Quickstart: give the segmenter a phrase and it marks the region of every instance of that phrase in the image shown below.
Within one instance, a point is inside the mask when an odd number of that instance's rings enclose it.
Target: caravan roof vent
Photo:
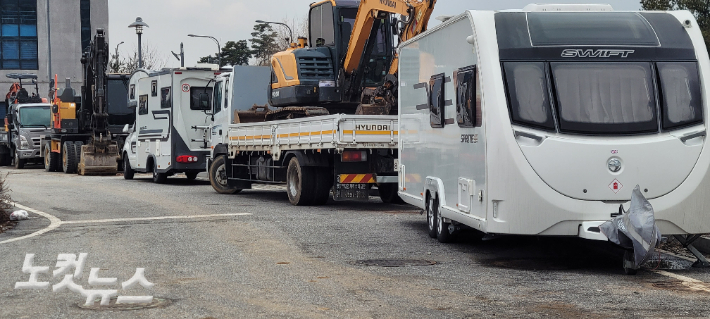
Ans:
[[[529,4],[522,10],[528,12],[607,12],[614,11],[611,5],[607,4]]]

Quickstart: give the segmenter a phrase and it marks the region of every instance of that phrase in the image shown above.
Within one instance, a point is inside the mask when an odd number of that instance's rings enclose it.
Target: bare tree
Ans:
[[[293,31],[293,35],[294,39],[290,39],[290,34],[289,30],[285,27],[280,25],[273,25],[273,27],[277,33],[277,43],[282,50],[286,50],[291,42],[296,43],[298,38],[301,37],[308,38],[308,16],[302,19],[297,18],[287,19],[283,19],[281,22],[289,26]]]
[[[136,47],[131,54],[126,58],[122,58],[116,55],[112,55],[109,67],[110,72],[119,73],[132,73],[138,69],[138,53]],[[158,52],[158,50],[149,45],[143,45],[142,55],[143,61],[143,68],[150,70],[158,70],[163,68],[167,65],[168,61],[166,57]]]

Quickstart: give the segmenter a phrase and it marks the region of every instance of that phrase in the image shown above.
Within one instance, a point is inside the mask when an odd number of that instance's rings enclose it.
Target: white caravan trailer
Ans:
[[[632,191],[637,184],[654,207],[657,225],[664,236],[710,233],[710,170],[710,146],[706,134],[710,65],[707,50],[697,22],[689,12],[615,12],[607,5],[532,5],[517,11],[470,11],[449,20],[402,45],[400,53],[400,144],[400,196],[407,202],[427,210],[430,235],[446,242],[459,223],[487,233],[578,237],[607,241],[597,226],[618,214],[621,203],[627,210]]]
[[[138,70],[132,75],[129,85],[129,105],[136,108],[137,116],[133,131],[127,139],[122,152],[124,163],[124,177],[132,180],[134,172],[153,173],[153,182],[164,183],[168,176],[178,173],[185,173],[188,179],[195,179],[198,173],[203,172],[210,152],[206,134],[211,122],[211,98],[215,77],[225,71],[220,71],[216,65],[203,65],[193,68],[166,69],[161,71]]]

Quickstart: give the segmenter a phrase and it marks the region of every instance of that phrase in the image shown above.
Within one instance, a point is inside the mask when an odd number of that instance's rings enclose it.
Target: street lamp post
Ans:
[[[292,43],[294,42],[293,34],[292,30],[287,24],[279,22],[272,22],[260,20],[259,20],[254,21],[257,23],[264,24],[275,24],[284,26],[288,29],[290,34],[290,38],[289,42]]]
[[[115,54],[116,64],[113,66],[116,66],[116,69],[113,71],[117,72],[119,71],[118,68],[119,67],[118,62],[119,56],[118,49],[119,51],[119,46],[125,43],[124,41],[123,41],[118,44],[117,45],[115,50]]]
[[[213,40],[217,44],[218,48],[217,54],[218,60],[218,64],[220,68],[222,67],[221,62],[221,46],[218,40],[214,37],[206,35],[202,35],[188,34],[189,37],[194,37],[209,38]]]
[[[135,22],[128,26],[130,28],[134,28],[136,29],[136,33],[138,37],[138,50],[139,68],[143,68],[142,51],[141,37],[143,32],[143,27],[150,27],[145,23],[144,23],[141,17],[137,17]]]

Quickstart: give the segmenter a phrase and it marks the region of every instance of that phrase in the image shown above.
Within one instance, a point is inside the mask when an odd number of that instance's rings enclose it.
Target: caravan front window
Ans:
[[[672,128],[702,122],[703,115],[702,112],[701,96],[697,63],[693,62],[669,62],[667,63],[657,63],[660,78],[663,107],[664,121],[664,128]]]
[[[657,131],[658,127],[653,77],[650,63],[645,62],[633,63],[550,63],[557,94],[557,106],[559,114],[561,131],[588,133],[632,133]]]
[[[554,123],[550,108],[548,88],[545,69],[545,64],[541,62],[510,62],[504,64],[510,99],[510,104],[511,114],[514,122],[525,124],[551,130],[554,129]]]

